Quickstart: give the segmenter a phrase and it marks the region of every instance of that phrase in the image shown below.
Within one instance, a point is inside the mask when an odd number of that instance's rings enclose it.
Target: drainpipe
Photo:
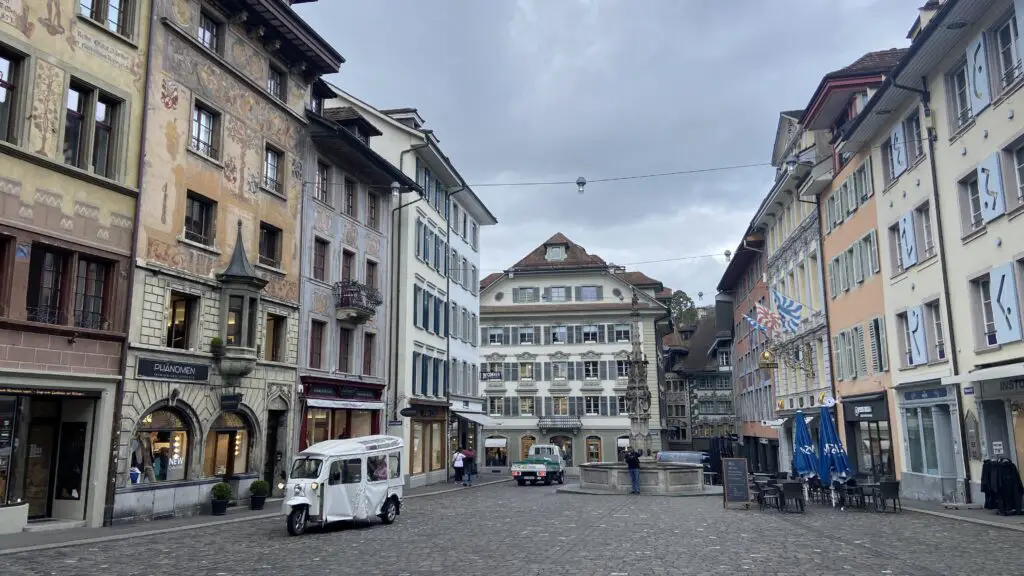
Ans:
[[[955,375],[959,374],[958,351],[955,333],[952,327],[952,314],[943,227],[935,153],[935,143],[937,136],[932,126],[927,128],[928,152],[933,191],[931,202],[935,211],[935,220],[941,272],[944,305],[947,321],[947,327],[952,373]],[[970,459],[967,450],[968,444],[964,425],[965,419],[962,390],[961,386],[956,385],[958,426],[960,434],[961,452],[964,468],[965,490],[965,501],[972,504]],[[897,85],[894,78],[894,86],[919,93],[926,118],[932,118],[930,106],[930,93],[926,90],[917,90]],[[927,78],[922,76],[922,83],[927,87]]]
[[[393,360],[390,381],[392,385],[392,399],[391,420],[398,420],[398,387],[397,376],[398,372],[399,318],[401,287],[401,268],[402,216],[401,209],[422,200],[422,193],[417,199],[399,205],[392,209],[390,222],[396,232],[397,236],[391,250],[392,261],[395,265],[394,274],[392,278],[392,304],[391,335],[392,345],[391,349]],[[406,154],[427,147],[429,143],[425,142],[421,144],[416,144],[400,153],[399,166],[399,171],[404,173],[404,159]],[[394,219],[398,212],[398,221],[397,226]],[[414,179],[418,183],[418,173]]]
[[[120,368],[119,372],[121,376],[116,385],[111,444],[103,519],[103,526],[112,525],[116,489],[118,461],[120,454],[120,442],[124,389],[127,367],[131,327],[130,323],[134,294],[134,278],[140,222],[140,213],[141,195],[145,170],[145,145],[149,115],[148,109],[153,76],[152,71],[157,14],[155,0],[149,0],[149,22],[147,43],[146,76],[142,105],[143,113],[140,129],[139,151],[136,184],[137,193],[133,225],[131,255],[128,265],[128,283],[127,306],[128,316],[125,320],[128,325],[128,332],[122,346]]]
[[[451,362],[451,345],[450,326],[452,321],[450,312],[451,294],[451,267],[453,263],[449,262],[451,233],[451,222],[447,220],[451,216],[452,197],[466,189],[464,185],[453,191],[448,191],[446,195],[446,253],[443,260],[449,264],[445,267],[446,281],[446,296],[448,300],[445,311],[446,323],[445,329],[446,333],[446,368],[445,398],[449,408],[445,412],[445,425],[447,446],[451,445],[450,439],[451,435],[450,430],[451,419],[450,400],[450,387],[447,383],[451,378],[450,370]],[[451,466],[446,466],[446,483],[450,481]]]

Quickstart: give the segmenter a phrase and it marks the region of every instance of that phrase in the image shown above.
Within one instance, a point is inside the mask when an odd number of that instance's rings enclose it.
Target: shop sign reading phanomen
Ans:
[[[198,364],[140,357],[137,366],[137,377],[141,378],[201,382],[206,382],[209,378],[209,366],[204,364]]]

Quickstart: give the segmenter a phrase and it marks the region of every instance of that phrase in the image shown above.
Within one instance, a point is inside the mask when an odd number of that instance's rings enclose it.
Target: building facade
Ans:
[[[803,198],[817,193],[831,181],[832,169],[830,149],[826,138],[819,133],[806,130],[799,123],[803,111],[781,113],[771,162],[777,169],[775,182],[751,223],[752,229],[762,229],[765,240],[765,271],[771,309],[776,310],[775,291],[802,305],[800,320],[794,331],[780,331],[770,346],[779,364],[775,372],[775,414],[781,419],[779,470],[787,472],[791,469],[793,435],[793,418],[798,410],[805,410],[812,439],[817,440],[817,415],[810,412],[832,393],[831,378],[830,344],[826,328],[822,276],[819,218],[815,203]]]
[[[259,477],[275,483],[283,464],[288,462],[299,338],[300,210],[305,177],[303,169],[310,87],[320,75],[337,71],[343,59],[284,3],[276,0],[246,0],[225,13],[223,5],[191,0],[157,0],[155,6],[145,141],[145,170],[141,190],[141,211],[130,328],[113,516],[114,522],[194,514],[209,501],[209,490],[215,482],[230,482],[239,500],[248,497],[248,485]]]
[[[625,399],[632,332],[630,315],[632,294],[635,289],[640,299],[641,341],[644,355],[657,366],[662,346],[656,335],[656,325],[668,323],[668,308],[655,298],[664,286],[639,272],[629,272],[610,264],[558,233],[503,273],[493,274],[484,279],[481,295],[481,361],[488,415],[497,422],[485,426],[486,461],[490,469],[500,469],[523,457],[534,443],[553,443],[563,447],[571,469],[580,463],[616,461],[630,441],[630,426]],[[646,383],[651,393],[651,431],[648,444],[651,451],[662,450],[657,370],[648,370]]]
[[[393,230],[387,217],[402,188],[414,188],[416,183],[371,148],[371,139],[382,133],[353,107],[324,107],[318,105],[337,96],[328,84],[318,81],[314,95],[316,104],[305,112],[310,121],[304,168],[301,244],[301,306],[299,357],[300,400],[295,404],[297,423],[294,440],[299,451],[319,441],[378,434],[386,428],[384,404],[387,381],[387,345],[390,334],[390,302],[383,297],[391,283],[391,246]]]
[[[896,478],[900,476],[899,436],[893,425],[897,420],[889,370],[884,290],[878,246],[876,195],[872,175],[875,167],[869,150],[830,154],[835,179],[816,196],[807,199],[817,201],[821,226],[823,262],[827,263],[826,281],[828,324],[833,354],[833,375],[837,402],[837,428],[858,473],[878,478]],[[895,49],[868,53],[850,65],[825,76],[812,96],[802,120],[805,129],[827,134],[831,143],[839,144],[842,131],[861,111],[907,49]]]
[[[147,77],[146,58],[151,19],[149,3],[139,2],[131,12],[112,12],[106,2],[62,2],[25,0],[0,11],[0,262],[0,533],[22,531],[28,519],[58,519],[69,525],[102,526],[110,496],[111,439],[116,438],[116,404],[122,389],[123,349],[130,319],[124,304],[129,298],[140,179],[145,167],[139,162]]]

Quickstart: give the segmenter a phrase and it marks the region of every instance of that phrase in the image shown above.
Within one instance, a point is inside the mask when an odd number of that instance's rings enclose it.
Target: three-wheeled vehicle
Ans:
[[[377,515],[384,524],[392,524],[401,510],[403,487],[400,467],[403,439],[383,434],[349,439],[323,441],[310,446],[298,454],[294,459],[288,479],[279,486],[284,492],[283,512],[287,517],[288,532],[292,535],[301,535],[310,522],[322,526],[331,522],[355,520],[368,520]]]

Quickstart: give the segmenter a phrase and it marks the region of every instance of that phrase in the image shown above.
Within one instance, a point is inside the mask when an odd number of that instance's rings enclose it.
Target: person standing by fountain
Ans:
[[[627,465],[631,481],[632,487],[631,494],[640,494],[640,454],[631,447],[628,447],[624,456],[624,460]]]

